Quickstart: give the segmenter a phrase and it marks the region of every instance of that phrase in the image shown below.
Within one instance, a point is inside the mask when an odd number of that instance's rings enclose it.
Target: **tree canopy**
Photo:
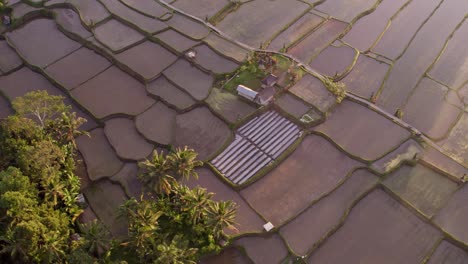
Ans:
[[[86,120],[76,117],[64,103],[62,97],[49,95],[44,91],[30,93],[16,99],[11,103],[17,113],[0,121],[0,257],[2,261],[12,263],[65,263],[69,254],[74,250],[71,246],[71,235],[77,232],[75,220],[82,211],[76,200],[80,187],[80,179],[74,174],[75,168],[76,149],[73,138],[60,132],[71,130],[67,124],[74,123],[72,135],[78,134],[78,127]]]
[[[152,158],[139,163],[141,170],[139,176],[153,193],[152,198],[146,199],[142,196],[139,201],[134,198],[127,201],[121,208],[121,214],[129,220],[129,238],[127,246],[137,252],[141,263],[195,263],[202,255],[220,252],[227,237],[223,230],[228,228],[235,229],[236,204],[231,201],[216,201],[211,198],[215,195],[200,187],[190,188],[179,182],[178,179],[193,177],[198,177],[194,168],[203,164],[195,159],[197,155],[192,149],[184,148],[168,154],[154,152]]]
[[[16,113],[0,121],[0,263],[162,263],[195,263],[202,255],[219,252],[228,239],[224,232],[227,228],[235,229],[236,205],[231,201],[213,201],[214,194],[198,187],[190,189],[180,181],[198,177],[195,168],[204,164],[197,160],[197,152],[186,147],[165,153],[155,151],[150,159],[139,162],[139,178],[149,190],[138,200],[132,197],[121,206],[120,215],[128,219],[128,239],[113,239],[105,226],[99,220],[81,225],[76,219],[83,211],[77,201],[80,190],[80,178],[74,173],[77,154],[75,136],[88,134],[78,129],[86,121],[76,116],[64,102],[62,97],[50,95],[45,91],[34,91],[14,100],[12,104]]]

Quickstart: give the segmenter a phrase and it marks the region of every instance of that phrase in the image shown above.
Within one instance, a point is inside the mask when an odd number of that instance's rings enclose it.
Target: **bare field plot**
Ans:
[[[181,34],[174,30],[170,29],[155,35],[155,37],[167,45],[171,48],[181,53],[189,49],[199,43],[198,41],[195,41]]]
[[[117,155],[123,159],[136,160],[141,160],[149,156],[153,149],[153,145],[149,143],[140,135],[135,127],[134,121],[126,118],[114,118],[105,122],[104,130],[107,137],[110,143],[116,151]]]
[[[317,56],[309,65],[314,69],[323,74],[332,78],[336,76],[339,76],[345,73],[347,69],[351,67],[357,54],[357,53],[354,49],[344,45],[338,47],[330,45]]]
[[[256,48],[257,48],[262,44],[264,44],[278,32],[302,14],[309,6],[298,1],[280,0],[275,1],[263,0],[257,0],[243,4],[236,12],[230,13],[216,26],[221,30],[225,32],[233,38]],[[262,12],[257,11],[262,10]]]
[[[186,113],[176,116],[175,141],[174,145],[178,147],[188,146],[194,149],[198,152],[198,159],[204,160],[213,155],[224,146],[231,137],[232,133],[226,124],[214,115],[205,107],[199,107]]]
[[[392,174],[385,180],[384,184],[399,196],[429,218],[431,218],[448,200],[458,187],[458,184],[450,180],[446,177],[428,168],[418,164],[414,167],[407,166],[403,166]]]
[[[92,113],[96,118],[103,118],[115,114],[125,114],[133,116],[137,115],[142,112],[153,104],[154,100],[146,95],[146,91],[143,85],[127,74],[116,67],[112,66],[105,71],[76,88],[72,90],[71,94],[78,102]]]
[[[316,30],[296,44],[288,49],[287,53],[292,55],[302,61],[308,63],[324,49],[330,44],[344,31],[347,26],[347,24],[343,22],[333,19],[328,20],[319,27]]]
[[[104,4],[109,11],[114,15],[124,20],[133,25],[137,26],[140,30],[148,33],[149,34],[153,34],[162,31],[168,27],[165,23],[142,14],[134,10],[129,8],[125,5],[119,0],[98,0]],[[142,4],[144,0],[140,0],[138,4]],[[75,1],[81,1],[77,0]]]
[[[114,19],[108,21],[94,29],[94,34],[96,39],[108,48],[117,53],[122,51],[143,40],[146,37],[134,29]]]
[[[441,142],[442,148],[449,152],[454,159],[463,164],[467,167],[468,161],[468,116],[466,111],[458,122],[453,128],[448,136],[445,140]]]
[[[311,13],[306,13],[300,18],[296,21],[284,31],[282,32],[269,44],[268,48],[274,50],[278,51],[283,48],[287,48],[302,37],[322,23],[324,20],[323,18]]]
[[[466,44],[468,40],[468,23],[466,20],[463,24],[455,33],[452,39],[450,39],[448,45],[439,59],[429,73],[431,76],[452,88],[457,89],[465,83],[468,79],[467,75],[468,73],[468,64],[465,59],[468,55],[468,49],[466,49]]]
[[[173,142],[173,136],[175,132],[175,126],[176,112],[166,106],[162,102],[158,102],[143,113],[137,116],[135,120],[136,127],[138,131],[148,139],[152,141],[160,144],[167,145]]]
[[[155,43],[150,41],[146,41],[121,53],[115,55],[115,58],[122,63],[141,76],[145,80],[150,80],[154,78],[173,63],[176,61],[177,57],[166,49]]]
[[[395,59],[402,54],[407,46],[418,30],[430,16],[440,2],[440,0],[414,0],[406,7],[401,11],[398,14],[392,21],[390,26],[382,37],[372,50],[391,59]],[[390,3],[394,1],[386,1]]]
[[[226,264],[251,264],[251,261],[244,254],[244,253],[235,247],[229,247],[231,248],[224,249],[219,255],[206,257],[202,259],[201,259],[200,263],[203,264],[217,264],[221,263]]]
[[[103,223],[109,230],[114,237],[124,238],[128,236],[128,225],[125,218],[118,217],[118,210],[127,198],[124,191],[120,185],[111,183],[109,180],[103,180],[93,184],[84,191],[84,193],[92,209]]]
[[[245,237],[235,241],[235,245],[242,246],[246,251],[248,256],[257,264],[264,264],[279,263],[287,256],[288,252],[282,240],[279,236],[275,234],[270,235],[265,237]]]
[[[382,264],[399,263],[421,263],[431,250],[440,237],[440,233],[427,223],[422,221],[402,205],[381,190],[375,190],[354,207],[344,225],[314,253],[309,258],[308,263],[378,263]]]
[[[222,116],[226,120],[231,123],[236,123],[251,114],[255,112],[257,109],[243,101],[239,97],[232,94],[228,92],[222,91],[218,89],[212,89],[210,96],[206,100],[206,102],[210,107],[214,111]]]
[[[374,160],[380,157],[395,148],[410,136],[409,132],[391,121],[359,104],[345,100],[331,113],[327,121],[315,129],[325,134],[329,137],[346,151],[363,159],[368,160]]]
[[[12,43],[17,50],[29,63],[39,67],[45,67],[76,50],[82,46],[77,42],[73,41],[60,32],[53,20],[41,18],[42,19],[37,19],[14,31],[6,35],[7,39]],[[34,46],[29,44],[34,43]]]
[[[439,226],[446,232],[448,232],[452,236],[464,243],[468,243],[468,230],[465,225],[468,218],[468,208],[465,202],[468,196],[468,185],[466,185],[459,190],[453,195],[449,201],[437,214],[434,219],[434,222]]]
[[[84,39],[85,39],[92,36],[92,32],[91,32],[82,25],[81,19],[78,13],[77,13],[72,9],[62,8],[58,8],[53,10],[56,14],[56,15],[55,19],[57,24],[59,25],[67,31],[77,35]]]
[[[339,0],[330,0],[323,3],[317,6],[316,9],[320,11],[328,14],[343,21],[350,22],[360,14],[366,10],[370,9],[379,2],[375,0],[356,0],[351,2],[347,2],[347,4],[343,4],[343,2]]]
[[[180,9],[185,12],[203,19],[209,18],[213,16],[224,7],[229,4],[229,0],[200,0],[196,1],[188,0],[178,0],[172,5],[175,7]]]
[[[362,52],[369,50],[381,34],[385,32],[387,25],[390,20],[408,0],[394,0],[392,1],[384,1],[378,5],[375,11],[368,15],[360,19],[354,24],[352,28],[342,39],[344,41]]]
[[[357,170],[339,187],[328,196],[319,201],[306,210],[300,215],[280,229],[281,234],[287,242],[295,254],[303,256],[307,254],[310,249],[336,227],[343,219],[346,213],[351,207],[354,202],[362,195],[376,185],[378,177],[365,170]]]
[[[369,99],[373,96],[377,94],[379,90],[382,85],[390,67],[388,64],[381,62],[364,55],[360,55],[355,65],[352,70],[342,81],[346,86],[347,90],[356,95],[364,98]]]
[[[229,73],[234,71],[239,65],[230,60],[227,59],[213,51],[212,49],[205,45],[200,45],[193,49],[197,54],[194,60],[197,64],[206,69],[216,74]]]
[[[109,67],[112,64],[106,59],[93,51],[83,47],[62,59],[45,68],[45,72],[64,87],[69,90],[74,88],[85,82]]]
[[[114,175],[110,180],[120,183],[128,197],[140,198],[142,193],[144,192],[144,188],[143,183],[137,178],[138,168],[137,163],[126,163],[119,172]]]
[[[157,18],[163,17],[163,16],[171,11],[166,8],[157,2],[152,0],[119,0],[122,2],[126,5],[144,14],[152,17]]]
[[[84,160],[90,180],[94,181],[104,177],[111,177],[120,170],[123,165],[113,150],[106,137],[103,129],[98,128],[90,132],[90,137],[84,136],[77,137],[77,142],[78,148],[84,159]]]
[[[323,113],[327,113],[331,108],[335,106],[336,102],[335,96],[330,92],[329,92],[321,81],[310,74],[306,75],[290,89],[291,93],[300,98],[306,102],[314,106]]]
[[[242,190],[241,194],[253,207],[257,211],[276,226],[293,217],[308,206],[312,202],[323,194],[327,193],[337,186],[340,181],[349,173],[351,169],[361,164],[349,158],[338,150],[330,143],[322,137],[312,135],[306,137],[296,150],[284,161],[281,164],[258,181]]]
[[[99,1],[93,0],[55,0],[46,2],[45,6],[54,6],[54,4],[67,3],[73,5],[79,12],[82,18],[84,23],[88,25],[96,24],[104,20],[110,16],[110,13],[106,9]]]
[[[10,47],[6,41],[0,41],[0,75],[3,73],[7,73],[21,66],[22,62],[21,58],[20,58],[14,50]]]
[[[468,262],[468,253],[462,249],[444,240],[441,243],[433,254],[430,259],[427,263],[430,264],[437,264],[441,263],[454,264],[464,264]]]
[[[195,40],[200,40],[207,36],[210,32],[210,29],[202,24],[192,19],[178,14],[174,14],[173,16],[167,23],[170,27],[183,34]]]
[[[183,110],[192,106],[196,103],[194,99],[187,93],[183,91],[168,81],[167,77],[161,76],[147,85],[147,91],[153,95],[157,96],[170,105],[174,106],[178,109]]]
[[[164,75],[171,81],[183,89],[190,94],[197,100],[204,100],[208,95],[214,80],[212,76],[208,74],[203,72],[187,61],[180,58],[176,63],[164,71]]]
[[[300,118],[309,111],[310,107],[310,106],[293,95],[289,93],[286,93],[275,102],[282,110],[294,117],[299,119]]]
[[[413,125],[431,138],[436,140],[444,137],[458,121],[461,110],[449,103],[445,98],[446,93],[449,92],[447,88],[425,77],[419,84],[413,92],[403,110],[404,115],[403,119],[407,122]]]
[[[468,11],[468,5],[461,5],[457,2],[443,2],[431,18],[421,29],[412,41],[402,58],[395,63],[390,74],[383,87],[382,92],[377,100],[377,104],[389,112],[394,112],[403,105],[425,72],[437,57],[440,52],[444,47],[446,40],[459,23],[463,20],[465,15]]]

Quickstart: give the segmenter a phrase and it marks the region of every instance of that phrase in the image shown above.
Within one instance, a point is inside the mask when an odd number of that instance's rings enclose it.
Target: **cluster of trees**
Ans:
[[[0,14],[5,10],[7,2],[6,0],[0,0]]]
[[[0,121],[0,263],[7,263],[171,263],[195,263],[203,255],[219,252],[228,239],[224,231],[235,226],[236,205],[230,201],[213,201],[213,194],[199,187],[191,189],[180,182],[183,178],[198,177],[195,168],[203,163],[196,160],[197,153],[190,149],[178,149],[167,154],[154,152],[152,158],[139,163],[140,170],[139,177],[149,191],[138,200],[133,198],[121,205],[120,214],[128,220],[129,226],[128,238],[121,240],[112,239],[107,229],[98,221],[84,225],[78,224],[77,217],[83,212],[77,201],[80,188],[80,179],[74,174],[77,149],[74,137],[88,133],[78,129],[86,120],[78,117],[63,102],[63,97],[50,95],[43,91],[34,91],[14,100],[12,105],[16,113]]]
[[[80,188],[80,179],[74,174],[76,149],[74,138],[82,133],[77,128],[86,121],[76,116],[63,102],[63,97],[49,95],[44,91],[36,91],[28,94],[13,101],[12,105],[17,113],[0,122],[0,255],[2,262],[7,263],[19,262],[23,263],[44,262],[48,263],[59,262],[66,262],[76,249],[88,250],[73,242],[72,235],[77,233],[78,228],[75,223],[76,218],[81,214],[82,210],[76,201]]]
[[[195,263],[202,255],[218,253],[225,244],[227,238],[224,232],[226,228],[235,229],[236,204],[231,201],[214,201],[212,198],[214,194],[198,187],[191,189],[178,181],[183,178],[187,180],[191,177],[199,177],[193,168],[201,165],[201,161],[196,161],[197,154],[191,149],[184,148],[168,154],[154,152],[151,160],[147,160],[139,163],[141,171],[139,177],[145,185],[151,189],[153,195],[147,199],[141,197],[139,201],[133,198],[127,201],[121,208],[121,213],[129,220],[129,239],[126,244],[130,250],[137,252],[140,263]]]

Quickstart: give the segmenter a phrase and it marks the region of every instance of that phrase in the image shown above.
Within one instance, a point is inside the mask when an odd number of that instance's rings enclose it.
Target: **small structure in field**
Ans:
[[[278,77],[272,74],[268,74],[261,82],[262,84],[262,88],[272,87],[273,86],[277,83],[278,79]]]
[[[197,55],[196,51],[192,50],[189,51],[185,53],[187,54],[185,54],[187,58],[191,59],[195,59],[196,55]]]
[[[257,102],[258,94],[257,92],[243,85],[238,85],[237,87],[237,91],[239,95],[240,96],[245,98],[253,102]]]
[[[266,105],[273,101],[274,97],[276,93],[275,87],[270,86],[265,88],[258,94],[257,99],[257,101],[256,102],[262,105]]]

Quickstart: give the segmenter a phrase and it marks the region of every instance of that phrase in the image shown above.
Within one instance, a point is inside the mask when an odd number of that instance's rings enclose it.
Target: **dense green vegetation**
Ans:
[[[234,220],[237,206],[231,201],[212,201],[213,193],[209,193],[204,189],[197,187],[191,189],[177,181],[182,178],[197,177],[194,168],[202,163],[196,160],[196,154],[193,150],[185,148],[166,155],[154,151],[152,159],[139,163],[141,170],[139,177],[153,192],[154,197],[147,199],[141,197],[139,201],[134,198],[127,201],[121,208],[121,212],[129,221],[129,239],[126,245],[137,253],[140,263],[195,263],[203,255],[219,252],[227,239],[223,229],[229,228],[234,229]]]
[[[0,0],[0,14],[5,10],[7,2],[6,0]]]
[[[279,76],[286,73],[286,77],[283,84],[279,84],[283,87],[289,87],[298,81],[304,75],[304,71],[288,58],[277,54],[263,53],[259,52],[256,53],[242,64],[234,73],[219,77],[217,83],[214,85],[216,86],[236,94],[236,87],[241,84],[255,91],[260,91],[262,85],[261,80],[269,74],[273,74]]]
[[[324,78],[323,81],[324,84],[327,89],[336,96],[336,101],[337,103],[341,103],[342,101],[346,96],[346,86],[344,83],[340,82],[334,82],[332,79],[328,78]]]
[[[35,91],[14,100],[12,104],[16,114],[0,121],[0,263],[195,263],[202,255],[219,252],[228,239],[224,232],[226,228],[234,229],[236,206],[232,201],[215,202],[212,194],[201,188],[189,188],[178,181],[198,176],[194,169],[203,163],[196,160],[197,154],[191,149],[178,149],[168,154],[154,152],[153,158],[139,163],[140,170],[139,177],[150,191],[138,200],[133,197],[121,206],[121,217],[128,218],[128,238],[121,240],[112,239],[107,229],[98,221],[82,225],[76,219],[83,212],[77,201],[80,188],[80,179],[74,174],[77,150],[75,136],[88,134],[77,129],[86,121],[76,116],[63,102],[63,97],[50,95],[43,91]]]
[[[77,118],[63,102],[63,97],[49,95],[45,92],[31,92],[25,96],[14,100],[12,104],[17,113],[0,122],[0,254],[2,262],[9,263],[19,262],[23,263],[42,262],[48,263],[69,261],[68,258],[73,257],[75,252],[86,249],[77,244],[73,243],[72,235],[78,231],[75,221],[82,210],[76,202],[80,187],[80,179],[74,174],[76,146],[73,137],[84,133],[77,129],[85,120],[81,118]]]

